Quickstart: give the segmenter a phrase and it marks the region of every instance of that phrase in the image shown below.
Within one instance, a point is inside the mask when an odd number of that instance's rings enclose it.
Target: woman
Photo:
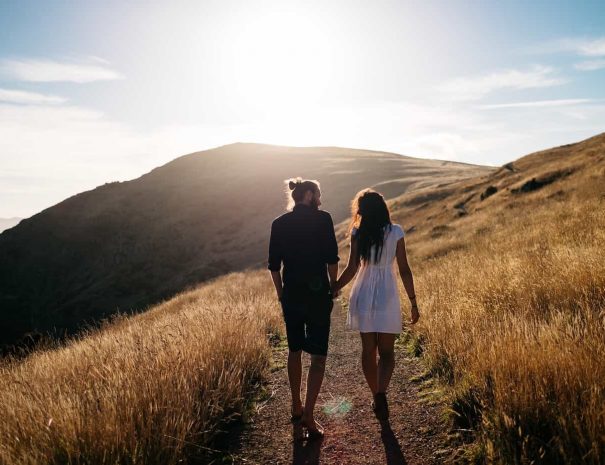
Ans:
[[[389,415],[386,393],[394,367],[394,342],[402,327],[400,303],[396,279],[392,269],[396,259],[400,275],[412,306],[410,324],[416,323],[419,318],[419,312],[417,307],[412,273],[407,260],[403,229],[400,225],[391,223],[390,214],[383,196],[379,193],[370,189],[366,189],[359,192],[352,202],[352,219],[350,227],[351,242],[348,265],[336,282],[335,292],[344,287],[357,275],[350,294],[346,328],[360,331],[362,343],[362,366],[365,378],[373,395],[372,407],[378,419],[387,420]],[[377,352],[380,358],[377,363]]]

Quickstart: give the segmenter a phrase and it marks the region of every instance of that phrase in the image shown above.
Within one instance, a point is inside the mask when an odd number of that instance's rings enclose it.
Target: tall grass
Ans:
[[[450,384],[451,406],[459,427],[476,430],[480,447],[475,459],[492,463],[605,464],[605,198],[593,189],[584,189],[562,202],[544,202],[543,196],[537,196],[531,208],[518,209],[513,205],[489,216],[489,232],[483,227],[478,235],[468,236],[463,250],[454,249],[440,258],[417,263],[417,293],[422,299],[423,315],[417,331],[424,341],[425,355],[432,370]],[[468,220],[465,231],[478,222],[477,218]]]
[[[280,316],[265,273],[234,273],[197,289],[183,293],[143,314],[121,319],[106,327],[71,341],[61,349],[36,352],[22,362],[4,362],[0,374],[0,464],[173,464],[192,457],[201,458],[223,421],[244,408],[251,385],[262,376],[271,358],[266,334],[280,332]]]

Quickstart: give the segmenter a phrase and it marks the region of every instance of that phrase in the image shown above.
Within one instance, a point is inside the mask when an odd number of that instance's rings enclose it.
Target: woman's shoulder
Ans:
[[[403,235],[405,235],[403,227],[399,224],[395,223],[393,223],[389,226],[391,227],[391,231],[393,231],[398,239],[405,236]]]

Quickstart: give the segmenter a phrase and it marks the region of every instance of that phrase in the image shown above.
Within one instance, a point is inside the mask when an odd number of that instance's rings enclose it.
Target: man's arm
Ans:
[[[283,289],[282,279],[280,271],[271,271],[271,275],[276,291],[278,299],[278,300],[281,299],[282,295]]]
[[[326,212],[326,226],[323,245],[324,249],[326,263],[328,264],[328,271],[331,287],[334,288],[337,280],[338,270],[338,263],[340,259],[338,255],[338,246],[335,234],[333,222],[330,214]]]
[[[272,279],[275,287],[278,299],[281,299],[283,286],[281,272],[281,264],[283,256],[281,250],[279,232],[273,221],[271,228],[269,246],[268,269],[270,270]]]
[[[354,277],[358,270],[360,263],[357,251],[357,239],[352,235],[351,239],[349,256],[348,263],[345,269],[339,278],[336,284],[336,288],[338,291],[348,284]]]
[[[338,264],[336,263],[334,264],[328,264],[328,271],[330,283],[330,285],[333,289],[337,280],[338,270]]]

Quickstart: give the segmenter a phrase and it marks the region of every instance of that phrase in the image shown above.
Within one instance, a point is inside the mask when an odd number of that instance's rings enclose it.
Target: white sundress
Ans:
[[[378,263],[368,263],[362,260],[350,293],[346,324],[346,329],[364,332],[377,332],[399,334],[402,329],[402,320],[398,288],[394,270],[395,266],[396,248],[398,240],[404,236],[404,232],[401,226],[397,224],[385,225],[384,242],[379,261]],[[376,246],[371,247],[371,256],[375,258]],[[353,228],[352,235],[357,234],[357,229]]]

